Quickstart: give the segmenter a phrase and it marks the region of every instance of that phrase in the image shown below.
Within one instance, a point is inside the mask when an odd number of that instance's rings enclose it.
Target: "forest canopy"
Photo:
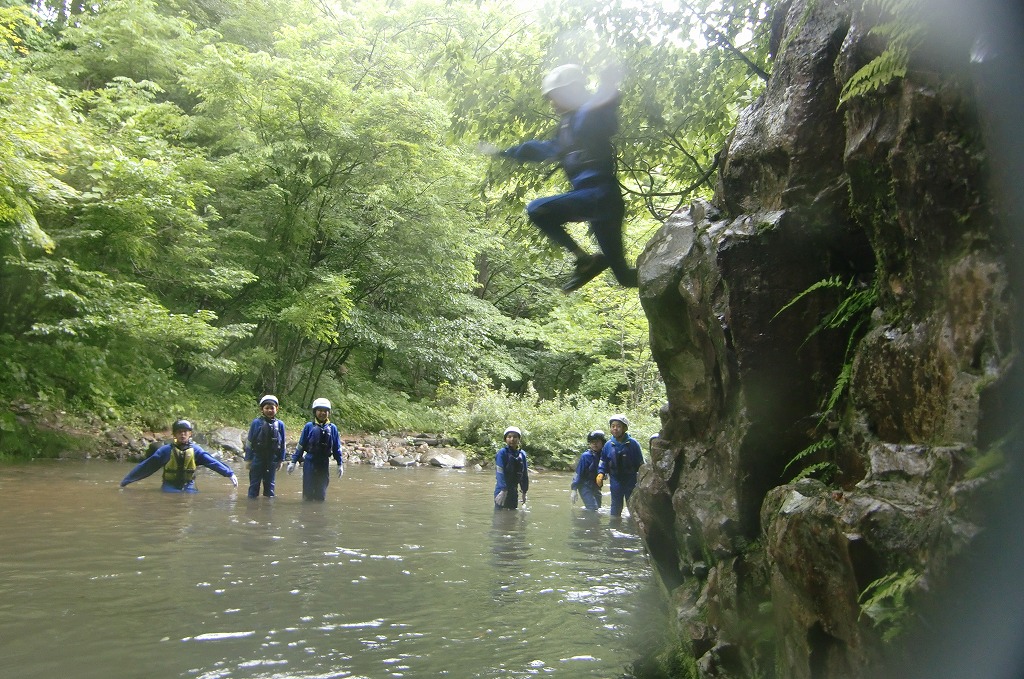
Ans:
[[[558,290],[572,265],[525,220],[525,201],[563,188],[560,174],[494,161],[476,152],[479,142],[503,146],[552,135],[556,118],[537,89],[544,72],[561,63],[578,62],[593,79],[609,63],[624,71],[621,133],[616,140],[621,187],[628,200],[626,246],[631,260],[673,209],[712,192],[718,155],[739,111],[756,97],[766,77],[770,23],[768,3],[755,1],[670,3],[453,0],[109,0],[24,3],[0,0],[0,354],[7,379],[0,382],[3,401],[38,413],[52,409],[160,427],[174,415],[202,408],[210,421],[252,412],[258,394],[275,392],[297,417],[315,396],[331,397],[348,429],[448,428],[487,446],[525,403],[552,433],[548,452],[557,460],[612,409],[635,413],[653,434],[664,391],[647,345],[647,325],[635,293],[604,277],[569,297]],[[0,433],[15,428],[14,410],[1,410]]]

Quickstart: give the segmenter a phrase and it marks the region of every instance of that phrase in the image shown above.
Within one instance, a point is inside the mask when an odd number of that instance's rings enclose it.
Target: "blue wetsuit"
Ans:
[[[332,456],[341,468],[343,464],[339,432],[333,423],[327,422],[322,425],[315,421],[306,423],[302,431],[291,461],[303,464],[303,499],[324,501],[326,497],[326,491],[329,484],[329,464]]]
[[[275,483],[276,473],[285,456],[285,430],[283,422],[278,419],[269,420],[262,416],[253,420],[248,433],[245,446],[245,460],[250,462],[248,497],[255,498],[259,495],[261,483],[264,496],[271,497],[275,496]]]
[[[571,484],[571,489],[578,491],[586,509],[595,510],[600,508],[602,503],[602,495],[601,490],[597,485],[596,481],[600,460],[600,454],[594,452],[588,448],[581,455],[578,461],[574,477]]]
[[[626,432],[622,439],[610,438],[602,450],[598,473],[604,474],[610,481],[611,506],[610,511],[611,516],[616,517],[621,516],[623,505],[629,498],[637,482],[637,475],[639,468],[645,463],[639,443]]]
[[[504,502],[499,508],[496,503],[496,508],[517,509],[519,502],[519,490],[525,495],[529,488],[528,467],[525,451],[521,449],[514,452],[506,446],[498,451],[495,464],[496,470],[496,484],[494,492],[495,497],[503,491],[507,491]]]
[[[556,137],[545,141],[532,140],[502,151],[500,155],[519,161],[539,162],[558,160],[573,188],[568,192],[532,200],[526,208],[532,222],[554,242],[572,252],[577,246],[564,227],[565,223],[587,221],[617,281],[623,286],[636,286],[636,271],[625,262],[622,229],[625,210],[615,171],[615,151],[610,139],[618,130],[618,96],[607,98],[599,92],[578,109],[562,115]],[[592,104],[596,100],[603,101],[600,105]]]
[[[122,487],[145,478],[162,469],[172,461],[173,444],[165,444],[152,453],[149,457],[138,464],[125,476],[119,485]],[[188,448],[192,448],[196,466],[206,466],[221,475],[229,478],[233,475],[233,471],[194,442],[185,447],[176,449],[179,455]],[[162,490],[166,492],[179,493],[198,493],[193,476],[192,479],[183,471],[180,475],[166,474],[162,484]]]

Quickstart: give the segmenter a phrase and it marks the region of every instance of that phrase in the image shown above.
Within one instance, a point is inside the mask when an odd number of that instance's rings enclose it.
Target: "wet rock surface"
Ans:
[[[943,74],[922,67],[868,95],[839,104],[842,83],[882,49],[869,31],[877,20],[853,4],[794,0],[779,6],[776,62],[764,95],[743,114],[724,154],[715,197],[674,214],[647,245],[639,261],[640,297],[650,322],[652,351],[668,387],[660,434],[631,503],[657,575],[676,611],[675,632],[694,654],[700,677],[748,676],[749,667],[783,666],[789,679],[866,676],[884,654],[879,631],[862,611],[858,599],[877,578],[909,570],[921,576],[916,594],[941,587],[951,559],[968,548],[986,520],[978,502],[997,473],[970,473],[978,460],[994,453],[1013,429],[1006,396],[1020,380],[1013,326],[1020,310],[1010,288],[1010,244],[986,186],[987,157],[975,112],[969,66]],[[796,477],[812,465],[826,481]],[[843,323],[823,329],[822,320],[846,313]]]

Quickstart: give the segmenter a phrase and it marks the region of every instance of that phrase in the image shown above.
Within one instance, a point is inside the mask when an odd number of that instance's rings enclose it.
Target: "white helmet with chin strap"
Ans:
[[[312,410],[323,409],[330,411],[332,410],[332,406],[330,401],[325,398],[316,398],[310,407]]]
[[[586,88],[587,80],[580,66],[573,64],[566,64],[552,69],[542,80],[541,93],[550,100],[558,107],[567,111],[575,110],[584,104],[590,96]]]
[[[541,92],[545,97],[555,90],[574,85],[586,85],[586,79],[580,66],[573,64],[564,64],[553,69],[542,79]]]
[[[629,424],[628,420],[624,414],[613,414],[609,419],[609,424],[616,421],[620,422],[623,425],[624,429],[628,430]]]

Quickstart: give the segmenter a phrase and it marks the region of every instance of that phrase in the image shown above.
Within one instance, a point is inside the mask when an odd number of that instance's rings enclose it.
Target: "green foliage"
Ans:
[[[878,301],[877,285],[864,286],[853,280],[845,281],[839,275],[816,282],[795,296],[773,316],[773,320],[811,294],[820,291],[837,290],[843,295],[835,306],[820,319],[805,338],[804,344],[821,331],[846,329],[847,334],[843,363],[828,395],[824,400],[817,424],[818,428],[835,412],[852,377],[854,350],[862,335],[862,331]],[[828,483],[841,471],[835,463],[827,460],[820,460],[800,470],[793,481],[809,477],[816,477]],[[834,448],[836,441],[830,436],[825,436],[796,454],[787,464],[784,471],[794,464],[820,452]]]
[[[874,26],[868,33],[886,40],[887,46],[881,53],[855,72],[843,86],[839,99],[839,106],[852,99],[880,89],[894,80],[905,77],[911,55],[924,41],[924,27],[919,18],[923,5],[922,0],[865,0],[861,6],[864,13],[873,8],[882,16],[893,17]]]
[[[890,643],[907,631],[913,619],[910,597],[922,574],[910,567],[901,572],[888,574],[874,581],[867,586],[858,599],[860,606],[860,616],[868,616],[875,628],[880,631],[884,642]]]
[[[447,421],[445,416],[425,402],[412,400],[407,394],[391,389],[384,389],[368,381],[352,384],[344,393],[336,394],[326,391],[334,407],[332,418],[347,431],[395,431],[438,432],[444,431]]]
[[[0,319],[0,339],[11,380],[0,389],[7,397],[84,410],[102,419],[163,420],[161,410],[187,411],[213,403],[210,417],[248,405],[256,393],[271,390],[303,403],[317,393],[336,399],[350,426],[371,429],[450,428],[430,403],[440,383],[476,391],[535,428],[536,455],[563,463],[578,453],[584,431],[603,422],[610,410],[653,414],[665,393],[647,346],[647,324],[633,291],[623,291],[606,277],[567,298],[557,288],[570,266],[524,218],[525,200],[563,188],[562,179],[490,162],[472,151],[480,138],[508,144],[553,132],[554,116],[536,88],[545,69],[567,60],[580,61],[593,73],[609,60],[624,64],[620,176],[632,202],[625,246],[634,257],[667,212],[692,193],[708,193],[714,159],[742,104],[755,98],[766,58],[766,2],[737,0],[726,7],[702,0],[678,11],[619,2],[560,3],[525,9],[505,0],[350,2],[345,7],[294,0],[112,0],[99,3],[33,2],[39,13],[0,7]],[[589,413],[576,419],[560,416],[562,408]],[[573,232],[586,243],[585,225]]]
[[[965,480],[971,480],[981,478],[991,473],[1004,469],[1007,463],[1006,456],[1003,448],[1005,442],[1001,441],[973,460],[971,466],[964,475]]]
[[[659,651],[636,661],[630,666],[628,676],[638,679],[696,679],[701,676],[692,650],[677,640],[665,644],[663,648]]]
[[[68,451],[76,451],[86,450],[95,445],[94,437],[83,435],[79,436],[64,431],[48,428],[46,422],[36,422],[27,418],[19,418],[9,411],[0,409],[0,462],[7,462],[17,460],[48,458],[55,458]]]
[[[837,465],[833,462],[825,460],[812,463],[801,467],[799,473],[789,481],[793,483],[805,478],[816,478],[828,484],[840,471]],[[783,474],[798,463],[805,462],[810,458],[834,448],[836,443],[834,438],[827,436],[814,442],[796,454],[786,465],[783,470]]]
[[[618,408],[605,401],[585,399],[577,395],[542,398],[529,385],[525,394],[512,394],[503,389],[495,390],[443,384],[438,390],[437,405],[449,414],[449,430],[463,444],[473,448],[482,455],[489,456],[503,446],[502,433],[507,426],[519,426],[523,431],[523,445],[533,464],[564,469],[572,468],[586,445],[586,434],[595,429],[607,429],[608,418]],[[626,412],[631,422],[629,433],[643,445],[661,427],[655,417]]]

